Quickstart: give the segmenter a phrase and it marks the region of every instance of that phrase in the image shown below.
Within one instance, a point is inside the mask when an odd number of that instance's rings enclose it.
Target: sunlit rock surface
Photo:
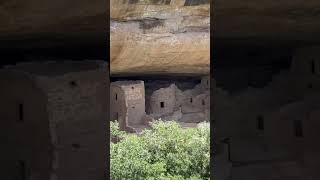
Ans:
[[[136,3],[123,3],[122,1],[112,0],[110,6],[111,19],[110,28],[110,51],[111,59],[110,70],[112,75],[126,75],[149,74],[172,74],[197,75],[208,74],[210,67],[210,7],[209,3],[200,3],[195,5],[187,6],[185,1],[171,1],[171,4],[165,3],[160,4]]]

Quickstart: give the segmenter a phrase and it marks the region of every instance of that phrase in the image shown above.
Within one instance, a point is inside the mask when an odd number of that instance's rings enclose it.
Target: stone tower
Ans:
[[[119,81],[111,83],[110,102],[110,110],[111,108],[110,114],[111,120],[118,120],[120,125],[121,129],[128,130],[127,127],[134,127],[135,125],[144,124],[144,118],[146,114],[145,109],[145,90],[143,81]]]
[[[102,61],[84,61],[78,62],[70,61],[62,63],[53,62],[41,63],[26,63],[4,68],[0,72],[0,79],[1,87],[0,91],[1,101],[0,118],[3,122],[0,133],[0,139],[3,144],[0,162],[2,171],[7,173],[0,179],[53,180],[85,180],[92,179],[101,180],[105,179],[106,159],[107,130],[108,114],[108,92],[109,76],[107,64]]]

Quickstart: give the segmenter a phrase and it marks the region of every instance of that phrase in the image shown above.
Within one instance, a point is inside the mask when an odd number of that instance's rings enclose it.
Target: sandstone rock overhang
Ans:
[[[39,48],[57,46],[75,46],[78,44],[92,44],[103,41],[105,42],[106,33],[108,28],[107,21],[108,3],[100,0],[83,0],[75,1],[69,0],[65,1],[61,0],[56,1],[44,0],[31,0],[27,1],[19,0],[13,1],[5,0],[0,2],[0,38],[1,42],[0,47],[7,48]]]
[[[296,0],[292,1],[284,0],[273,1],[267,0],[247,0],[243,1],[231,0],[216,0],[214,6],[214,21],[215,29],[214,31],[215,43],[218,47],[220,42],[229,42],[231,45],[234,41],[238,44],[250,44],[255,45],[260,44],[268,44],[268,46],[277,46],[280,44],[288,47],[297,46],[304,46],[305,44],[316,43],[320,43],[320,37],[318,33],[320,29],[320,1],[314,0],[307,1],[301,0]]]
[[[200,75],[209,74],[210,70],[210,5],[207,3],[197,5],[187,6],[177,2],[169,4],[137,4],[123,3],[115,0],[111,1],[110,12],[111,16],[110,29],[110,73],[115,76],[123,74],[130,75],[137,75],[141,74],[150,75],[176,74],[185,75]]]

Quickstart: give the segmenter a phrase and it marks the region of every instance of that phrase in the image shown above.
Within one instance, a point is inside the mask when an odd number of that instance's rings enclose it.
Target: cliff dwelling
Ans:
[[[264,0],[258,2],[249,0],[242,1],[231,0],[227,1],[215,1],[214,48],[212,52],[214,65],[212,70],[217,88],[213,92],[215,108],[211,115],[215,121],[216,149],[216,179],[248,180],[293,179],[301,180],[310,179],[319,179],[318,169],[320,162],[317,140],[319,136],[317,132],[319,116],[319,85],[318,68],[320,38],[319,33],[319,2],[291,1],[279,1],[275,2]]]
[[[210,101],[209,82],[210,80],[208,76],[188,78],[182,77],[159,77],[159,80],[156,76],[149,77],[141,76],[143,77],[130,77],[112,78],[110,95],[111,101],[111,120],[117,120],[119,123],[121,128],[129,132],[137,132],[141,130],[141,128],[147,128],[150,122],[156,120],[171,121],[175,121],[179,122],[183,125],[196,125],[197,123],[210,120]],[[140,80],[135,79],[140,78]]]
[[[8,138],[4,139],[6,146],[1,149],[5,152],[6,156],[2,158],[2,163],[6,161],[4,169],[6,179],[15,179],[16,176],[31,177],[34,179],[48,179],[52,178],[61,179],[97,179],[104,177],[105,161],[105,141],[107,141],[105,134],[105,123],[108,118],[106,111],[108,108],[107,98],[108,100],[108,71],[105,67],[108,65],[103,61],[67,61],[63,62],[55,62],[19,63],[15,65],[6,66],[0,70],[1,95],[1,106],[4,107],[0,112],[0,118],[7,121],[2,127],[0,132]],[[15,164],[23,164],[23,175]],[[82,173],[77,172],[80,168]],[[19,151],[16,147],[20,147]],[[77,159],[76,163],[73,159]]]
[[[245,179],[249,180],[262,179],[318,179],[319,175],[315,167],[319,165],[320,154],[315,151],[319,148],[315,141],[319,136],[316,129],[320,128],[318,123],[320,106],[319,75],[319,46],[315,43],[308,44],[296,43],[292,40],[284,39],[277,41],[273,39],[269,41],[261,39],[257,43],[254,39],[230,40],[221,38],[217,40],[217,47],[214,51],[215,55],[214,79],[216,80],[216,87],[213,93],[215,106],[212,116],[215,124],[217,143],[217,179]]]
[[[210,84],[209,79],[210,67],[210,1],[206,0],[138,0],[122,1],[112,0],[110,3],[110,65],[111,85],[112,89],[110,95],[112,99],[111,114],[111,120],[118,120],[122,128],[130,132],[137,132],[144,128],[147,128],[149,123],[156,120],[169,121],[176,121],[182,124],[187,124],[193,126],[202,121],[209,121],[210,117],[210,94],[209,90]]]

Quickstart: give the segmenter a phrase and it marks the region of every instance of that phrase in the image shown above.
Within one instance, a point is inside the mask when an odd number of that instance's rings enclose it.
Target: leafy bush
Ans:
[[[115,136],[121,140],[117,143],[111,143],[111,150],[110,154],[111,166],[111,179],[116,180],[132,179],[163,180],[182,180],[186,179],[193,180],[209,179],[210,175],[209,173],[210,137],[210,130],[209,123],[202,123],[196,128],[183,129],[177,122],[166,122],[158,121],[152,124],[152,129],[144,130],[141,135],[129,134],[119,131],[118,124],[111,122],[111,135]]]

